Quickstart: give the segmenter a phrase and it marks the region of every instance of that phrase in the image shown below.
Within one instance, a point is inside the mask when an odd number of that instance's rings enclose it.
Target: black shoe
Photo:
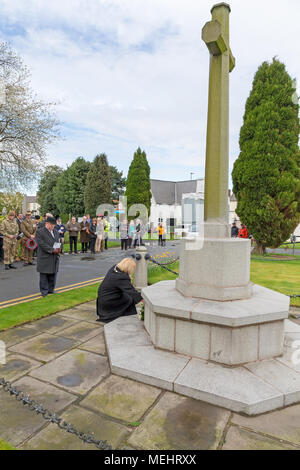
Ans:
[[[10,270],[9,265],[5,265],[5,270],[9,270],[9,268]]]
[[[16,267],[11,264],[8,265],[10,269],[18,269]]]
[[[41,294],[43,298],[44,297],[45,297],[49,294]]]
[[[23,266],[29,266],[29,263],[26,263],[24,262]]]
[[[32,262],[27,264],[32,265],[34,266],[36,264]]]

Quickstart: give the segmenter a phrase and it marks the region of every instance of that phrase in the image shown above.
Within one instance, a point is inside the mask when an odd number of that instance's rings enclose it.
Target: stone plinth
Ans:
[[[255,361],[277,357],[283,354],[284,324],[284,319],[288,318],[289,304],[289,297],[260,286],[253,286],[253,294],[250,299],[222,302],[184,297],[176,288],[175,281],[164,281],[142,290],[142,294],[145,301],[145,327],[155,347],[161,349],[231,366],[235,366]]]
[[[223,301],[244,299],[249,298],[252,294],[252,285],[249,281],[250,277],[250,258],[251,240],[224,238],[206,238],[193,241],[182,240],[180,258],[180,266],[179,277],[176,282],[176,288],[186,297],[194,297],[206,299]]]

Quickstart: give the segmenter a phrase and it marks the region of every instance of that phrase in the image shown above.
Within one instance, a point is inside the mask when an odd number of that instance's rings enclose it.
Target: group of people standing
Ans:
[[[143,237],[142,227],[140,219],[137,219],[135,224],[134,220],[131,220],[129,224],[127,219],[123,219],[119,225],[119,231],[121,243],[121,250],[126,250],[130,248],[142,245],[142,235]]]
[[[90,218],[89,214],[83,217],[81,223],[77,222],[76,217],[72,217],[71,221],[69,221],[65,227],[59,220],[58,222],[57,229],[62,239],[64,238],[64,234],[67,230],[69,232],[70,248],[69,254],[78,253],[77,247],[78,237],[81,244],[81,253],[87,253],[89,249],[92,254],[98,253],[108,249],[108,233],[110,229],[110,224],[106,217],[100,215],[92,219]]]

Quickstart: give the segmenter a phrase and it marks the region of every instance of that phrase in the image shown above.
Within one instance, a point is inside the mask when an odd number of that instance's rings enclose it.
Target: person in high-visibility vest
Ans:
[[[104,217],[104,222],[105,226],[104,231],[104,236],[105,250],[109,249],[108,248],[107,244],[108,242],[108,234],[110,229],[110,225],[109,221],[105,218]]]
[[[158,226],[157,230],[158,232],[159,237],[158,244],[159,245],[163,246],[163,239],[164,229],[161,223]]]

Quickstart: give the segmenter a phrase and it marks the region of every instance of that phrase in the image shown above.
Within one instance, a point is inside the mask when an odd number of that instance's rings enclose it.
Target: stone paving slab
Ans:
[[[137,422],[143,415],[153,404],[160,394],[161,390],[157,388],[139,383],[131,380],[116,376],[112,375],[94,389],[80,404],[107,415],[128,422]]]
[[[169,390],[173,391],[173,383],[178,375],[189,361],[189,358],[164,351],[154,349],[152,342],[144,329],[143,323],[135,315],[133,316],[120,318],[104,326],[105,336],[112,373],[126,377],[151,385],[163,388]]]
[[[285,444],[277,440],[273,439],[269,437],[260,435],[235,426],[231,426],[226,436],[226,440],[224,446],[223,444],[222,450],[300,450],[295,447],[291,445]]]
[[[246,365],[245,367],[254,374],[262,379],[273,387],[281,391],[284,395],[284,406],[287,406],[296,403],[300,401],[300,374],[278,361],[271,360],[264,361]]]
[[[96,321],[98,317],[96,315],[96,310],[88,310],[81,308],[77,307],[72,309],[66,310],[59,313],[57,315],[78,320],[90,322],[94,324],[99,325],[99,322]]]
[[[94,313],[96,310],[96,300],[89,302],[78,305],[73,308],[76,310],[78,310],[92,312]]]
[[[300,405],[295,405],[281,410],[255,417],[245,417],[234,413],[232,420],[233,423],[256,432],[264,433],[274,437],[300,445]]]
[[[58,412],[64,409],[73,402],[77,400],[77,396],[73,395],[54,386],[49,384],[44,383],[39,380],[26,376],[14,382],[13,385],[23,392],[31,398],[41,404],[50,411],[54,412]]]
[[[78,394],[83,395],[102,380],[105,376],[109,375],[110,372],[107,358],[98,355],[90,352],[77,349],[73,349],[60,357],[39,368],[39,369],[30,374],[33,377],[49,382],[66,390]]]
[[[26,326],[22,326],[13,328],[2,332],[0,332],[0,341],[4,341],[4,344],[5,342],[7,348],[15,345],[25,341],[31,338],[40,334],[39,332],[34,330]]]
[[[27,341],[12,347],[8,350],[22,354],[27,355],[41,361],[49,361],[60,355],[65,352],[78,345],[78,341],[62,337],[60,337],[43,333]]]
[[[27,327],[32,329],[37,330],[41,333],[42,332],[46,332],[49,334],[54,334],[63,330],[71,326],[76,324],[79,320],[64,318],[57,315],[52,315],[49,317],[32,322],[26,325]]]
[[[126,427],[114,422],[108,420],[103,417],[74,405],[70,407],[67,411],[62,414],[62,418],[69,423],[72,423],[78,430],[86,433],[90,433],[98,440],[107,440],[115,450],[126,438],[130,431]],[[91,444],[83,443],[78,437],[59,429],[55,424],[51,424],[27,442],[21,449],[42,450],[98,450],[95,446]]]
[[[101,330],[103,330],[103,325],[94,325],[90,323],[84,321],[80,321],[75,324],[63,330],[60,334],[64,337],[84,342],[89,340],[98,335]]]
[[[100,334],[99,334],[90,340],[81,344],[78,347],[78,349],[81,349],[96,353],[102,355],[107,355],[107,354],[104,335],[104,330],[102,329]]]
[[[19,402],[13,397],[9,397],[8,393],[0,389],[0,408],[1,412],[0,417],[0,438],[14,446],[18,446],[26,439],[36,432],[46,424],[46,422],[41,415],[38,415],[29,410],[28,406],[25,406]]]
[[[251,415],[266,412],[283,406],[283,393],[279,391],[242,367],[232,368],[227,368],[216,364],[208,363],[199,359],[192,359],[176,380],[174,390],[175,392],[201,400],[239,412]]]
[[[180,396],[170,392],[166,392],[165,394],[150,412],[143,422],[133,433],[128,442],[129,444],[142,449],[151,450],[195,450],[216,449],[220,441],[222,434],[230,416],[230,412],[192,399]]]
[[[17,379],[25,375],[32,370],[41,366],[42,363],[30,358],[25,357],[22,355],[9,353],[6,357],[6,365],[0,365],[0,377],[2,377],[7,381],[12,381]]]

